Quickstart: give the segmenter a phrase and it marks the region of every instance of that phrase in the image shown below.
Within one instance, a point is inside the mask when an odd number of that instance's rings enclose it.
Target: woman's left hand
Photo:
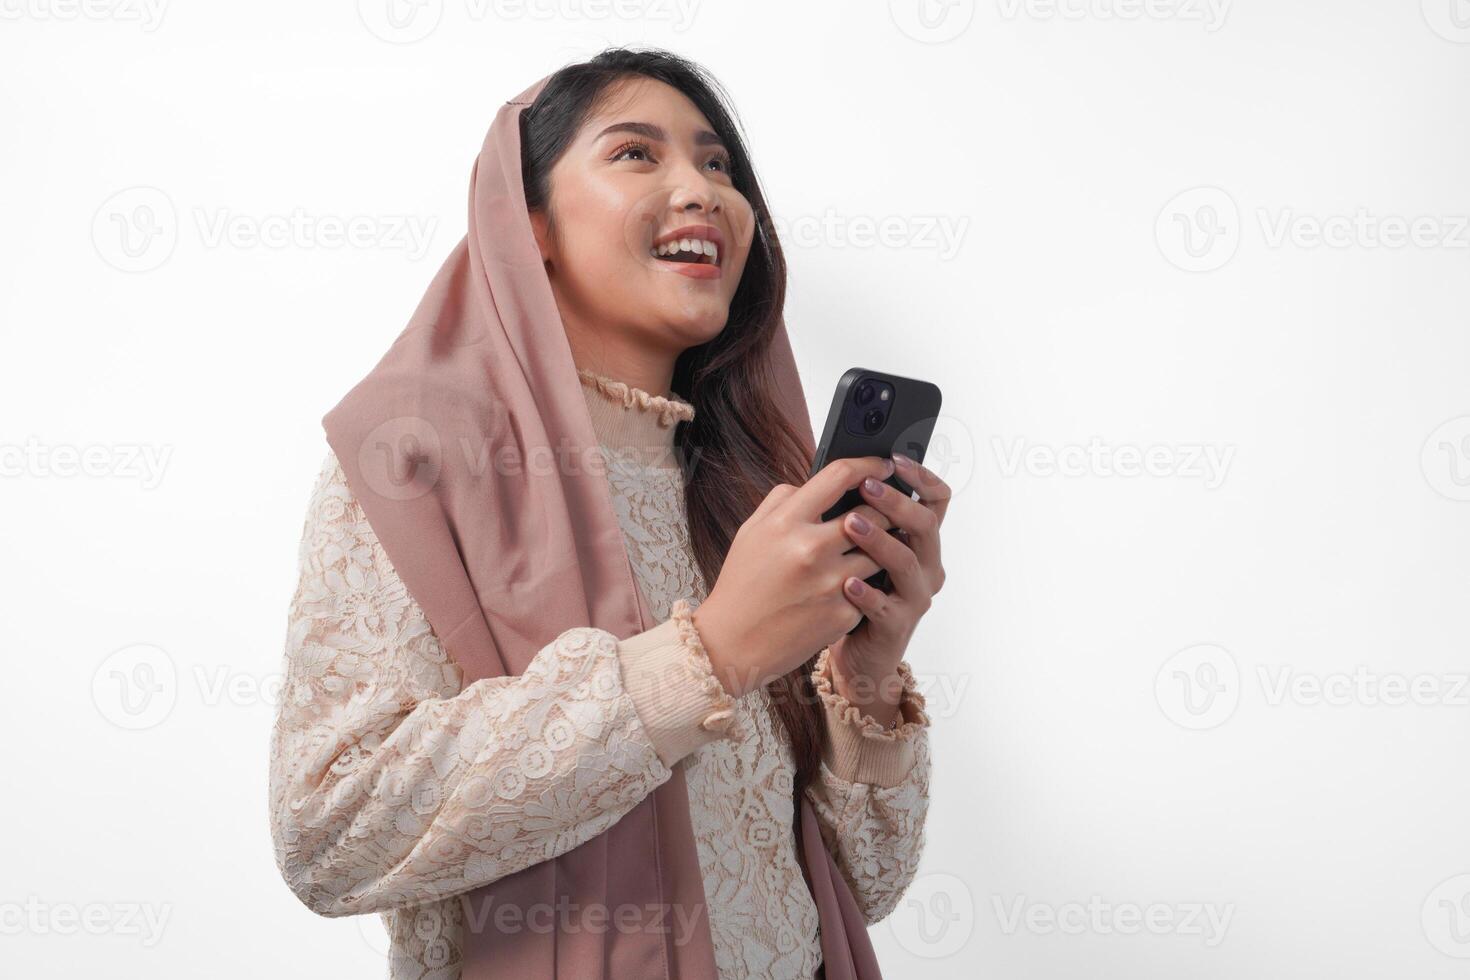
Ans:
[[[843,516],[843,529],[851,540],[888,573],[893,591],[886,593],[868,585],[860,579],[850,578],[844,587],[844,596],[867,617],[857,629],[831,644],[834,674],[882,680],[893,674],[904,653],[919,619],[927,612],[945,580],[939,534],[950,497],[950,486],[922,464],[895,455],[895,472],[903,482],[918,492],[918,500],[879,482],[874,493],[866,480],[860,487],[861,498],[900,531],[895,535],[869,521],[869,529],[863,533],[853,527],[853,513]],[[862,588],[856,596],[849,587],[855,582]]]

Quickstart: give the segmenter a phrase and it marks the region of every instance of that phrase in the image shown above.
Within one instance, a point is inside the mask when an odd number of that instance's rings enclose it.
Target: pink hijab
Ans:
[[[591,463],[597,442],[569,345],[532,232],[521,177],[520,115],[547,82],[548,75],[499,109],[472,170],[467,234],[442,265],[407,325],[381,360],[323,419],[327,438],[392,564],[469,683],[482,678],[521,674],[542,646],[570,627],[590,625],[624,638],[657,626],[633,574],[605,475]],[[602,834],[563,854],[461,895],[465,912],[465,979],[564,980],[717,980],[717,973],[683,770],[676,764],[672,777]],[[878,980],[880,974],[860,910],[823,841],[809,800],[800,799],[800,852],[818,914],[826,980]],[[784,324],[780,325],[769,355],[785,410],[813,454],[810,419]],[[575,929],[536,928],[534,922],[562,922],[563,909],[606,912],[602,920],[574,917]],[[617,927],[613,913],[629,905],[645,911],[641,927]],[[509,906],[523,911],[523,923],[510,931],[499,929],[496,911]]]

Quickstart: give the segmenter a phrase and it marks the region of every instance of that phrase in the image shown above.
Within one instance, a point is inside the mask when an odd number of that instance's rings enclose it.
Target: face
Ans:
[[[732,183],[728,153],[702,113],[676,88],[652,79],[637,77],[613,83],[601,108],[590,114],[550,173],[549,214],[534,212],[530,216],[558,305],[569,331],[594,337],[602,330],[632,331],[635,341],[654,348],[678,351],[708,341],[722,331],[747,258],[754,228],[752,207]]]

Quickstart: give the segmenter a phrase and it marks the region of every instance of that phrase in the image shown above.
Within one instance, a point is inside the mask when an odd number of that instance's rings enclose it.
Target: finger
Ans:
[[[851,519],[847,518],[842,521],[843,528],[862,549],[887,571],[894,586],[894,592],[903,597],[927,596],[923,566],[910,546],[892,535],[872,527],[865,531],[855,528]]]
[[[844,580],[842,588],[844,598],[864,614],[875,625],[884,621],[888,605],[892,601],[889,595],[868,585],[857,577],[850,577]]]
[[[859,547],[854,547],[853,551],[842,556],[834,565],[836,573],[842,579],[849,577],[856,577],[862,579],[867,579],[881,570],[881,566],[865,551]]]
[[[794,520],[804,523],[820,523],[823,514],[832,508],[846,492],[859,484],[863,478],[871,476],[879,480],[887,479],[894,471],[894,462],[890,457],[866,456],[836,459],[828,463],[787,499],[779,510]]]
[[[886,530],[892,527],[892,523],[885,514],[881,513],[869,504],[860,504],[839,517],[822,523],[814,530],[823,549],[835,554],[850,553],[855,546],[850,536],[843,531],[841,526],[850,514],[859,514],[881,529]]]
[[[794,485],[781,483],[773,486],[751,515],[752,519],[761,517],[777,508],[794,493],[798,490]]]
[[[913,550],[921,565],[927,568],[939,568],[940,550],[937,515],[923,503],[883,483],[879,483],[875,492],[869,490],[865,483],[860,489],[862,497],[887,516],[893,525],[905,532],[908,547]]]
[[[936,474],[919,462],[910,459],[907,463],[896,461],[896,473],[901,481],[918,493],[919,500],[926,506],[933,510],[939,523],[942,523],[951,495],[951,487]]]

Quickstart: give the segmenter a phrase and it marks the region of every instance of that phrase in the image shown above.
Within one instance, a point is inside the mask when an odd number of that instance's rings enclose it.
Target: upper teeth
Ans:
[[[717,246],[712,241],[695,238],[684,238],[676,241],[672,241],[656,246],[652,251],[654,255],[659,256],[669,255],[681,251],[707,255],[713,262],[718,262],[718,253]]]

